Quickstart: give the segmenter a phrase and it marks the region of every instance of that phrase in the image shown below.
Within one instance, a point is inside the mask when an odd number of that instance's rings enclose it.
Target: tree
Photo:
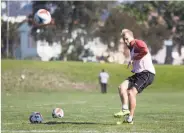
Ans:
[[[164,22],[163,17],[158,14],[157,13],[157,12],[159,5],[155,4],[158,2],[149,2],[143,1],[145,2],[135,1],[137,2],[129,3],[127,4],[122,6],[121,9],[125,12],[129,12],[127,13],[131,16],[135,16],[135,19],[136,23],[141,24],[142,24],[142,30],[140,34],[141,38],[145,40],[150,48],[151,48],[151,53],[154,54],[155,54],[162,48],[163,44],[163,40],[169,36],[170,32],[167,28],[166,24]]]
[[[128,11],[130,15],[136,16],[136,20],[143,24],[145,21],[148,28],[145,30],[144,37],[149,43],[151,45],[153,50],[152,49],[153,54],[156,54],[158,50],[162,47],[162,40],[169,37],[171,34],[173,37],[173,39],[176,45],[176,42],[179,46],[179,53],[181,53],[181,48],[184,44],[183,45],[184,22],[183,24],[184,18],[184,11],[183,13],[184,7],[184,2],[182,1],[153,1],[149,2],[145,1],[143,2],[137,1],[135,2],[126,4],[121,7],[123,7],[122,9],[127,12]],[[154,47],[155,43],[157,46]],[[172,31],[173,33],[170,32]]]
[[[169,4],[165,13],[168,16],[166,20],[170,27],[171,30],[172,28],[173,35],[173,39],[176,45],[177,44],[178,46],[178,51],[181,56],[181,47],[184,46],[184,11],[183,13],[184,9],[184,2],[182,1],[172,2],[172,0]]]
[[[105,25],[101,27],[99,31],[96,32],[96,35],[101,37],[102,41],[106,44],[108,44],[109,49],[113,50],[117,50],[119,43],[121,30],[124,28],[127,28],[133,31],[136,37],[140,37],[141,33],[143,30],[143,28],[141,24],[140,25],[136,23],[135,18],[136,17],[131,16],[127,13],[124,13],[121,9],[117,8],[113,8],[110,12],[110,14],[108,18],[105,23]],[[114,47],[110,46],[111,42],[112,42],[116,45]]]
[[[96,29],[97,23],[101,12],[104,8],[108,9],[108,4],[114,2],[110,2],[90,1],[34,1],[33,4],[33,15],[38,9],[43,8],[45,8],[50,11],[51,11],[53,7],[55,8],[52,14],[52,16],[55,20],[56,25],[54,26],[56,27],[50,27],[50,29],[47,27],[43,27],[40,31],[42,32],[36,32],[38,28],[33,28],[32,31],[33,36],[35,36],[35,39],[41,38],[51,42],[53,41],[53,39],[61,38],[62,44],[65,50],[64,51],[66,52],[70,45],[66,40],[71,39],[73,31],[80,28],[81,29],[86,31],[87,35],[84,35],[86,40],[93,38],[93,34]],[[76,45],[75,41],[79,40],[78,39],[74,39],[72,43]],[[66,54],[62,52],[62,56],[66,56]],[[79,56],[80,52],[79,54],[80,50],[77,53]],[[82,34],[78,34],[79,37]],[[75,45],[73,45],[77,47],[79,46]],[[50,34],[45,34],[48,33]]]
[[[13,46],[14,48],[13,44],[15,44],[18,40],[19,37],[17,31],[18,23],[13,23],[9,22],[9,39],[8,37],[9,41],[9,45],[10,57],[13,56]],[[6,56],[7,42],[6,37],[7,39],[7,22],[2,20],[1,21],[1,34],[2,32],[1,39],[1,56],[4,57]]]

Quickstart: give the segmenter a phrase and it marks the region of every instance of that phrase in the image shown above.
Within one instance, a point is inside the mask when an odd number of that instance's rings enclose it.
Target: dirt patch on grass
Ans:
[[[75,79],[70,79],[65,75],[57,70],[58,71],[55,70],[39,69],[24,69],[22,70],[10,70],[3,72],[2,70],[2,76],[1,74],[2,82],[2,90],[9,91],[13,91],[11,90],[18,91],[51,91],[56,90],[58,91],[66,89],[88,90],[93,90],[97,88],[97,86],[96,84],[92,84],[80,82],[75,82]]]

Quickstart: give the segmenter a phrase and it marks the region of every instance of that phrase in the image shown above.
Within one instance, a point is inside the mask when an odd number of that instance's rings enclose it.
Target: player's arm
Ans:
[[[133,59],[134,60],[139,60],[143,58],[148,52],[148,50],[147,46],[145,42],[140,40],[136,40],[136,46],[139,51],[138,55],[134,56]]]

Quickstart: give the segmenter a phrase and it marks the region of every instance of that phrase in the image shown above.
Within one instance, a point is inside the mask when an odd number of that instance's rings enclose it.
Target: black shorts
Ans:
[[[138,93],[141,93],[147,86],[151,85],[154,80],[155,74],[152,73],[148,71],[144,71],[140,73],[137,73],[128,78],[127,81],[128,79],[130,83],[129,84],[129,88],[135,87],[137,89]]]

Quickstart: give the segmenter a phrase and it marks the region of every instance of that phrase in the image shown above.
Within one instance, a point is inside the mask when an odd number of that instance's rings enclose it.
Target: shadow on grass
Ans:
[[[78,125],[115,125],[111,123],[102,123],[88,122],[62,122],[52,121],[48,121],[50,122],[46,122],[42,124],[51,125],[61,124],[65,124]]]

